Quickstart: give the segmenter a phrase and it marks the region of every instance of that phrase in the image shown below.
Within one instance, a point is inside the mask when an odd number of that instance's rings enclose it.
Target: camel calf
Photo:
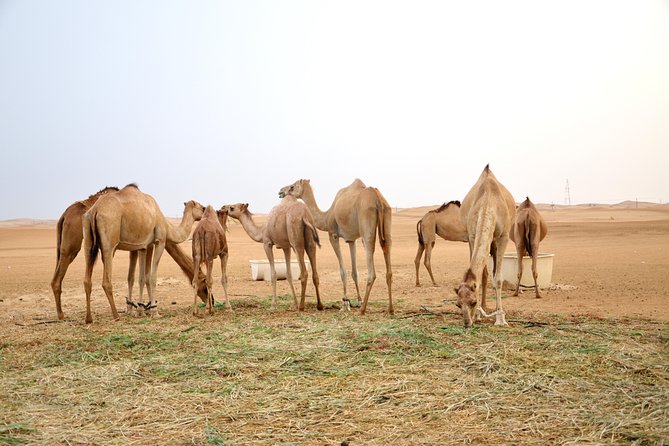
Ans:
[[[517,279],[517,284],[514,296],[518,296],[520,287],[520,283],[523,271],[523,257],[526,253],[532,258],[532,271],[534,282],[536,299],[541,297],[537,282],[537,274],[536,267],[537,257],[539,250],[539,243],[544,239],[547,234],[547,225],[538,210],[527,196],[526,200],[520,204],[516,210],[516,217],[510,237],[516,246],[518,266]]]
[[[198,316],[197,303],[197,291],[198,287],[197,279],[201,264],[205,262],[206,268],[206,283],[209,294],[207,300],[207,306],[209,314],[213,314],[213,301],[211,293],[212,287],[212,278],[213,262],[216,256],[220,257],[222,276],[221,280],[223,287],[226,306],[228,310],[232,309],[228,299],[226,270],[228,257],[228,247],[225,233],[225,229],[227,221],[227,212],[224,208],[216,212],[210,204],[205,210],[202,218],[197,225],[192,237],[192,254],[195,274],[193,276],[194,297],[193,314]]]

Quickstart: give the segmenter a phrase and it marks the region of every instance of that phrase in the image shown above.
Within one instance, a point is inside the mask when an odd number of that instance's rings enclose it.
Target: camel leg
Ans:
[[[213,315],[213,303],[211,297],[213,281],[212,274],[213,276],[213,259],[206,258],[206,265],[207,270],[206,275],[206,281],[208,290],[207,307],[209,315]]]
[[[132,307],[136,308],[136,312],[138,316],[143,314],[142,308],[146,309],[147,305],[143,303],[143,292],[146,285],[148,291],[147,278],[150,280],[151,269],[151,265],[149,264],[151,257],[149,253],[150,249],[138,250],[137,253],[139,264],[139,296],[136,304],[131,300],[129,300],[128,309]]]
[[[105,293],[108,299],[111,309],[113,317],[116,320],[120,319],[115,305],[113,294],[112,279],[112,271],[113,257],[114,255],[113,250],[102,251],[103,271],[103,281],[102,286]]]
[[[494,276],[493,281],[496,297],[496,307],[495,314],[496,318],[495,325],[507,326],[508,324],[505,319],[505,314],[502,307],[502,297],[501,299],[503,281],[502,266],[504,250],[508,241],[508,236],[501,238],[497,245],[495,243],[493,252],[494,258]]]
[[[350,301],[347,295],[347,275],[342,256],[339,242],[339,238],[334,236],[330,233],[329,239],[338,260],[339,264],[340,271],[340,275],[343,287],[343,294],[341,312],[346,310],[350,311],[351,307]]]
[[[155,247],[153,249],[150,275],[148,271],[146,276],[150,276],[149,280],[147,281],[149,298],[149,304],[145,306],[145,310],[149,312],[149,314],[155,317],[159,317],[160,316],[157,310],[157,302],[155,296],[155,291],[157,279],[157,271],[159,262],[165,247],[165,243],[164,240],[160,242],[157,242]]]
[[[191,283],[194,289],[194,301],[192,311],[192,315],[198,316],[197,299],[198,301],[198,287],[200,282],[199,278],[200,270],[201,258],[198,256],[194,256],[193,260],[194,270]],[[206,283],[206,277],[205,279],[205,285]]]
[[[126,312],[129,315],[133,314],[133,310],[137,306],[130,303],[133,302],[132,295],[132,290],[133,292],[135,274],[138,257],[138,251],[129,251],[129,263],[127,279],[128,287],[126,302],[127,307]],[[140,284],[142,284],[143,279],[141,276],[141,272],[142,268],[140,266]],[[140,294],[141,296],[141,289]]]
[[[299,305],[297,297],[295,292],[293,283],[292,279],[291,256],[291,248],[283,249],[284,253],[285,262],[286,268],[286,275],[294,300],[294,309],[297,310],[299,309]]]
[[[307,255],[310,261],[312,269],[312,280],[316,291],[317,305],[317,310],[322,311],[323,307],[320,296],[319,289],[319,278],[317,270],[316,259],[316,248],[312,242],[309,243],[306,248]]]
[[[308,274],[306,266],[304,259],[304,249],[297,249],[297,256],[300,269],[301,295],[299,306],[299,311],[304,311],[305,307],[305,302],[306,288],[308,280]]]
[[[90,247],[87,247],[85,256],[86,260],[86,268],[84,280],[84,286],[86,297],[86,314],[85,321],[87,324],[93,321],[91,313],[91,307],[90,303],[91,299],[92,283],[92,273],[94,265],[94,260],[90,258],[89,251],[90,253]]]
[[[392,298],[392,271],[390,254],[391,248],[391,243],[389,239],[383,244],[381,245],[384,256],[384,258],[386,269],[386,281],[388,290],[389,304],[388,308],[389,314],[394,315],[394,308]],[[432,276],[431,271],[430,272],[430,276]]]
[[[369,296],[371,292],[371,290],[376,278],[375,266],[374,265],[373,258],[375,247],[375,240],[372,239],[371,242],[364,243],[366,255],[367,266],[368,274],[367,279],[364,299],[361,306],[360,314],[363,315],[365,314]],[[391,306],[390,310],[392,310],[392,299],[391,302]]]
[[[272,284],[273,296],[271,306],[272,311],[276,310],[276,300],[277,296],[276,289],[276,282],[277,280],[273,253],[272,249],[273,245],[269,243],[264,243],[264,249],[269,262],[270,268],[270,275]]]
[[[517,282],[515,290],[513,295],[517,297],[520,293],[520,285],[523,272],[523,256],[520,250],[518,250],[517,255]]]
[[[64,315],[61,304],[62,284],[65,275],[69,266],[77,256],[79,249],[73,252],[61,252],[57,263],[51,283],[52,290],[54,295],[58,319],[63,321]]]
[[[522,276],[523,270],[523,256],[526,250],[524,242],[524,238],[520,234],[516,234],[515,237],[517,241],[516,243],[517,263],[517,281],[516,288],[514,292],[514,296],[518,296],[520,292],[520,284]]]
[[[425,250],[425,245],[419,242],[416,256],[414,260],[415,269],[416,273],[416,279],[415,284],[416,288],[421,286],[419,276],[420,263],[422,256],[422,255]]]
[[[538,245],[537,247],[533,249],[533,255],[531,256],[532,260],[532,272],[534,281],[535,291],[535,297],[537,298],[541,298],[540,292],[538,287],[537,280],[538,276],[536,267],[537,259]]]
[[[225,304],[228,311],[232,312],[233,310],[229,301],[227,287],[227,269],[228,253],[226,248],[219,256],[221,264],[221,270],[222,274],[221,281],[224,291]],[[213,302],[213,294],[211,294],[212,300]]]
[[[434,278],[433,273],[431,267],[431,255],[434,245],[433,243],[429,243],[426,247],[425,257],[424,261],[432,282],[433,286],[437,286],[437,284]]]
[[[351,271],[352,278],[354,282],[356,288],[356,292],[359,305],[361,302],[361,297],[359,289],[358,275],[357,270],[357,262],[356,245],[356,241],[347,242],[349,246],[351,261],[352,270]],[[364,240],[363,243],[364,245]]]
[[[484,265],[481,275],[481,282],[480,287],[477,288],[481,290],[480,297],[480,304],[481,312],[476,311],[474,318],[474,322],[481,322],[481,314],[485,315],[488,310],[487,307],[486,297],[487,287],[489,275],[488,267]]]

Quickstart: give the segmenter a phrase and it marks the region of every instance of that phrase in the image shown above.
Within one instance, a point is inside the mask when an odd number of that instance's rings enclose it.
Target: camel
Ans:
[[[538,210],[528,197],[516,208],[516,217],[510,235],[511,240],[515,243],[517,254],[518,267],[517,278],[517,285],[513,296],[518,296],[520,288],[520,282],[523,271],[523,257],[526,253],[532,258],[532,271],[534,282],[536,298],[541,298],[540,292],[537,283],[537,274],[536,267],[537,257],[539,250],[539,244],[545,237],[548,231],[546,223]]]
[[[320,247],[319,237],[313,223],[313,217],[304,203],[298,201],[293,197],[285,197],[278,205],[271,209],[267,222],[263,225],[257,225],[248,209],[248,203],[239,203],[221,207],[227,211],[229,216],[239,221],[247,233],[254,241],[262,243],[270,265],[271,277],[273,291],[272,310],[276,310],[276,274],[272,247],[276,246],[284,251],[288,283],[294,298],[295,309],[303,312],[305,305],[305,295],[308,277],[308,273],[304,260],[304,253],[306,252],[312,267],[312,280],[316,290],[317,310],[323,310],[319,290],[319,277],[317,272],[316,255],[316,247]],[[291,262],[291,248],[296,252],[300,269],[301,293],[301,299],[298,306],[297,297],[292,283]]]
[[[365,248],[368,274],[364,298],[361,305],[360,314],[365,315],[368,300],[376,275],[373,259],[377,229],[380,245],[384,254],[389,303],[388,310],[391,316],[394,312],[392,300],[392,274],[390,254],[391,248],[391,208],[378,189],[366,186],[360,179],[355,179],[352,184],[338,191],[330,208],[324,212],[320,210],[315,200],[312,188],[308,179],[302,179],[282,188],[279,193],[280,197],[291,195],[304,201],[314,217],[315,226],[319,229],[328,232],[330,242],[339,262],[341,279],[344,291],[342,310],[351,308],[346,289],[347,278],[340,247],[339,239],[343,238],[349,246],[352,268],[352,277],[355,284],[358,301],[361,301],[359,289],[356,262],[356,240],[361,237]]]
[[[231,307],[228,299],[226,270],[228,257],[228,248],[225,231],[227,220],[227,211],[223,210],[216,211],[209,205],[205,210],[202,218],[197,225],[192,237],[192,254],[195,271],[199,273],[201,264],[205,263],[207,271],[206,276],[206,283],[207,289],[211,291],[213,286],[212,279],[213,263],[216,256],[220,257],[222,276],[221,281],[223,286],[226,306],[231,311]],[[197,303],[197,276],[194,275],[193,283],[194,295],[193,314],[198,316]],[[207,298],[207,306],[209,314],[213,314],[213,299]]]
[[[479,320],[481,315],[487,317],[496,316],[495,325],[508,325],[502,308],[501,295],[503,279],[501,266],[503,257],[509,238],[509,233],[515,218],[515,203],[511,194],[496,178],[487,164],[477,181],[462,201],[461,212],[462,223],[466,226],[470,250],[470,266],[467,270],[459,287],[455,288],[457,295],[456,305],[462,309],[465,328],[471,327],[474,319]],[[493,258],[493,284],[496,294],[496,311],[487,315],[485,308],[485,296],[488,276],[487,265],[489,253]],[[480,302],[478,289],[482,290]]]
[[[417,222],[418,250],[414,261],[416,272],[416,286],[421,287],[419,276],[420,262],[423,252],[425,252],[424,264],[430,276],[433,286],[437,286],[431,267],[431,256],[432,250],[435,244],[437,235],[443,239],[449,241],[467,242],[467,231],[460,218],[460,207],[461,203],[458,201],[450,201],[435,209],[429,211]]]
[[[114,319],[119,318],[114,301],[111,278],[113,258],[115,250],[138,251],[140,270],[140,289],[139,306],[155,316],[157,307],[154,293],[156,282],[157,267],[168,240],[173,243],[180,243],[186,240],[194,222],[202,217],[205,207],[194,201],[186,202],[183,216],[179,227],[172,226],[164,216],[154,198],[140,191],[136,184],[129,184],[119,191],[103,195],[83,216],[83,235],[86,270],[84,281],[84,287],[86,295],[86,323],[92,323],[90,297],[92,285],[91,276],[98,252],[102,251],[103,269],[103,288],[108,299]],[[148,284],[149,304],[141,304],[144,283]],[[138,306],[132,299],[130,295],[126,301],[128,313],[132,313]]]
[[[75,202],[64,211],[57,224],[57,261],[51,284],[55,300],[58,319],[63,321],[64,315],[61,305],[62,283],[65,275],[70,265],[77,256],[81,248],[83,240],[83,229],[82,219],[85,212],[104,194],[118,191],[118,187],[106,187],[84,200]],[[193,277],[193,266],[191,261],[176,243],[168,242],[166,246],[166,250],[179,266],[191,282]],[[198,295],[204,300],[208,295],[203,273],[199,275]],[[131,259],[131,264],[129,276],[129,285],[131,289],[134,280],[134,266],[137,257]]]

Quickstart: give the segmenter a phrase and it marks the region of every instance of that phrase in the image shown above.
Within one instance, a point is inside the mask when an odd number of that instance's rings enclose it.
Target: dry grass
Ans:
[[[268,313],[269,299],[233,299],[234,316],[220,309],[214,317],[192,318],[188,308],[165,311],[162,319],[123,318],[113,323],[104,312],[96,316],[96,323],[86,327],[79,315],[72,315],[74,322],[3,327],[0,348],[0,444],[91,444],[110,445],[191,444],[196,445],[339,444],[542,444],[584,445],[607,444],[669,444],[669,327],[665,324],[633,320],[570,320],[556,317],[529,324],[518,321],[503,329],[486,325],[464,332],[458,315],[433,313],[392,317],[382,314],[386,302],[375,302],[365,318],[331,308],[319,314],[312,306],[302,315],[290,311],[291,300],[283,298],[278,313]]]

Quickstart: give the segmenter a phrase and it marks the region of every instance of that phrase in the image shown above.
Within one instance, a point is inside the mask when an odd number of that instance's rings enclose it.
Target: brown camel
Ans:
[[[518,263],[517,284],[514,296],[518,296],[520,288],[520,282],[523,271],[523,257],[526,253],[532,258],[532,271],[535,289],[535,298],[541,297],[537,281],[537,273],[536,268],[537,256],[539,252],[539,244],[545,237],[548,231],[546,223],[538,210],[527,196],[526,200],[520,204],[516,210],[516,217],[510,236],[516,247]]]
[[[464,275],[463,282],[455,290],[457,294],[457,306],[461,308],[465,327],[470,327],[474,319],[479,320],[481,315],[487,317],[496,316],[495,325],[508,325],[502,308],[501,295],[503,279],[501,266],[503,257],[509,238],[509,233],[515,217],[515,203],[511,194],[496,178],[487,165],[478,180],[465,197],[462,203],[461,210],[462,223],[466,226],[470,250],[470,266]],[[489,315],[485,311],[485,297],[488,275],[487,266],[488,254],[492,254],[494,267],[493,272],[494,277],[493,284],[496,294],[496,311]],[[480,302],[478,292],[480,288],[482,297]]]
[[[130,184],[119,191],[103,195],[83,216],[83,231],[86,262],[86,271],[84,282],[86,297],[86,323],[92,322],[90,307],[90,297],[92,285],[91,279],[93,267],[99,251],[102,251],[103,270],[103,288],[108,299],[114,319],[119,319],[114,301],[111,278],[113,257],[116,250],[139,251],[140,279],[140,291],[139,306],[152,314],[156,314],[155,288],[157,268],[167,240],[176,243],[184,242],[190,233],[193,223],[202,217],[204,210],[202,205],[194,201],[186,202],[181,224],[177,227],[171,225],[165,218],[153,197],[140,191],[136,184]],[[148,284],[149,304],[141,304],[144,283]],[[138,306],[129,295],[126,302],[129,314]]]
[[[443,239],[449,241],[467,242],[467,232],[465,227],[462,223],[460,215],[460,207],[461,203],[458,201],[451,201],[438,208],[427,212],[417,223],[418,249],[414,262],[416,271],[416,287],[421,286],[419,276],[420,262],[423,252],[425,252],[424,264],[428,272],[434,286],[437,286],[431,267],[431,256],[432,250],[435,244],[437,235]]]
[[[273,292],[272,309],[276,309],[276,274],[272,246],[283,249],[286,263],[287,279],[294,298],[295,308],[303,312],[305,305],[305,295],[308,277],[308,273],[304,258],[305,250],[310,261],[312,268],[312,279],[315,287],[318,311],[323,309],[319,292],[319,277],[317,272],[316,255],[316,247],[320,247],[319,237],[313,223],[313,218],[304,203],[298,201],[293,197],[284,197],[281,202],[270,211],[267,222],[263,225],[256,225],[251,214],[248,210],[248,204],[239,203],[225,206],[221,209],[227,210],[230,217],[238,219],[247,233],[254,241],[262,243],[270,265],[271,277]],[[293,285],[290,260],[291,256],[291,248],[296,252],[300,269],[301,297],[299,306]]]
[[[350,309],[350,302],[346,292],[346,273],[338,239],[343,238],[349,245],[352,268],[352,276],[355,284],[358,301],[361,302],[357,274],[355,241],[361,237],[365,248],[368,274],[364,299],[362,303],[360,313],[364,315],[371,290],[376,277],[373,259],[377,229],[380,245],[384,254],[389,303],[388,312],[394,314],[392,299],[392,274],[390,254],[391,248],[391,229],[392,213],[389,205],[378,189],[366,186],[361,180],[355,179],[352,184],[338,191],[329,210],[325,212],[321,211],[317,205],[309,180],[302,179],[282,188],[279,193],[281,197],[291,195],[304,201],[314,217],[316,228],[328,232],[331,244],[339,261],[341,278],[344,292],[342,309]]]
[[[64,319],[64,314],[61,305],[62,283],[69,266],[77,256],[82,247],[83,236],[82,218],[85,212],[97,201],[100,196],[109,192],[118,192],[118,187],[107,187],[84,200],[75,202],[64,211],[57,224],[57,261],[51,284],[55,300],[58,319]],[[185,254],[177,244],[167,241],[166,250],[179,266],[192,283],[193,267],[191,259]],[[198,294],[204,302],[207,295],[207,290],[204,275],[199,273]],[[129,285],[131,289],[134,278],[134,265],[136,261],[136,255],[131,260],[129,276]]]
[[[231,307],[228,299],[226,270],[228,257],[228,247],[226,238],[225,229],[227,222],[227,211],[222,209],[217,212],[209,205],[205,210],[202,218],[197,225],[192,237],[192,254],[195,271],[199,272],[201,263],[205,263],[207,272],[206,275],[206,284],[208,290],[212,290],[213,285],[212,281],[213,263],[215,258],[219,256],[221,263],[222,278],[221,281],[223,286],[226,305],[229,311]],[[197,301],[197,279],[193,279],[194,297],[193,314],[198,316]],[[213,314],[213,300],[208,298],[207,301],[207,306],[209,314]]]

